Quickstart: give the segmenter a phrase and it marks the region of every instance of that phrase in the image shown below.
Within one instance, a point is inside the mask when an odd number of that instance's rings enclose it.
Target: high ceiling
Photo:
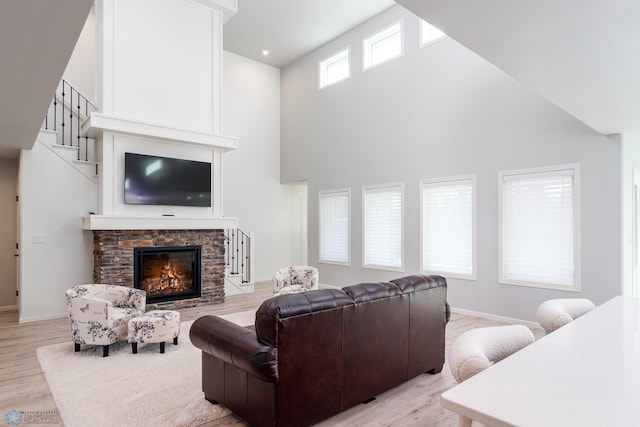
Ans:
[[[238,13],[224,25],[224,49],[239,55],[280,68],[297,58],[311,51],[395,4],[395,0],[268,0],[238,0]],[[264,49],[270,51],[266,57],[262,53]]]
[[[536,1],[506,0],[397,0],[403,5],[442,30],[455,40],[489,61],[526,86],[536,91],[553,103],[589,126],[603,134],[640,132],[640,54],[640,2],[636,0],[540,0]]]
[[[1,0],[0,5],[0,100],[0,158],[16,158],[20,149],[32,147],[55,89],[62,75],[94,0]],[[224,27],[224,48],[238,54],[277,67],[281,67],[391,6],[396,3],[392,0],[347,1],[343,0],[238,0],[239,11]],[[263,49],[268,49],[271,53],[265,57],[261,54]]]
[[[635,0],[541,0],[534,2],[517,0],[396,0],[402,5],[446,32],[449,36],[491,62],[524,85],[536,91],[562,109],[603,134],[640,132],[640,56],[636,53],[640,47],[640,2]],[[0,94],[0,157],[16,157],[19,149],[32,146],[54,91],[73,49],[94,0],[1,0],[0,5]],[[224,27],[224,49],[238,54],[280,68],[395,4],[394,0],[239,0],[238,12]],[[262,49],[269,49],[269,56],[262,56]]]

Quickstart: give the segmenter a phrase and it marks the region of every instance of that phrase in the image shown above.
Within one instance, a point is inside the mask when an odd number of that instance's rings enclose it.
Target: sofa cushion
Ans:
[[[444,277],[437,275],[431,275],[427,276],[423,275],[412,275],[390,281],[399,287],[403,294],[411,293],[424,290],[442,287],[445,290],[447,283]],[[448,301],[445,305],[445,320],[447,324],[450,320],[451,310]]]
[[[270,298],[263,302],[257,311],[255,325],[257,338],[262,343],[268,345],[277,347],[277,331],[280,319],[341,307],[347,305],[353,305],[353,300],[341,290],[335,289],[323,289],[305,292],[281,295]]]
[[[399,295],[401,294],[401,290],[394,283],[388,282],[377,282],[373,283],[363,283],[342,288],[345,293],[351,297],[355,303],[367,302]]]
[[[446,280],[444,277],[435,275],[426,276],[422,275],[412,275],[401,278],[392,280],[390,281],[399,287],[403,294],[404,293],[415,292],[420,290],[429,289],[437,287],[446,286]]]

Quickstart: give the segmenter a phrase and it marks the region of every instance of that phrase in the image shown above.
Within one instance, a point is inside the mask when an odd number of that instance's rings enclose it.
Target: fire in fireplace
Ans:
[[[147,295],[146,303],[153,303],[201,297],[201,281],[200,277],[201,265],[201,246],[182,246],[180,247],[144,247],[134,248],[134,287],[145,291]]]

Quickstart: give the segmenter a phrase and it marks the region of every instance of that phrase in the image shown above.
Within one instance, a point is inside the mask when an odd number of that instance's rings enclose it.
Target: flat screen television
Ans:
[[[125,153],[124,176],[124,203],[136,205],[159,205],[182,206],[211,207],[211,163],[131,153]]]

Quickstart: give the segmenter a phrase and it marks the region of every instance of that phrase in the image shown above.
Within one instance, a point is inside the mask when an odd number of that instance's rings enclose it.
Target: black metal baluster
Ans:
[[[246,266],[246,283],[248,283],[251,281],[250,268],[250,253],[251,241],[248,237],[247,239],[247,243]]]
[[[239,254],[240,250],[238,247],[238,230],[234,230],[233,233],[233,247],[235,248],[233,256],[233,260],[234,264],[233,269],[235,274],[238,274],[239,269],[238,268],[238,252]]]
[[[62,121],[61,125],[62,129],[62,145],[65,145],[65,140],[64,138],[65,134],[64,129],[65,125],[65,121],[64,108],[65,104],[64,100],[65,96],[65,82],[66,81],[62,80],[62,115],[61,113]]]
[[[69,112],[70,110],[69,117],[70,118],[69,125],[70,132],[69,139],[69,146],[73,146],[73,95],[74,89],[71,85],[70,88],[70,93]]]
[[[242,233],[241,238],[240,244],[242,249],[241,252],[242,257],[241,258],[240,270],[241,274],[241,279],[243,283],[246,283],[245,278],[245,266],[244,262],[246,254],[245,251],[245,239],[244,233]]]
[[[58,93],[54,94],[54,103],[53,101],[54,108],[54,112],[53,110],[54,116],[54,126],[53,124],[54,129],[52,130],[57,131],[57,94]]]
[[[81,110],[81,104],[80,93],[76,91],[77,93],[78,104],[77,105],[77,117],[78,121],[77,128],[77,145],[78,147],[77,160],[80,160],[80,154],[81,138],[80,134],[81,130],[81,119],[80,121],[81,115],[80,116]]]

